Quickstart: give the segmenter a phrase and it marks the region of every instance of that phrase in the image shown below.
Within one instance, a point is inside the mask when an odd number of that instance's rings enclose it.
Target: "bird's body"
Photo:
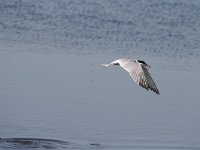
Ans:
[[[114,61],[109,64],[102,64],[102,65],[107,67],[111,65],[118,65],[125,69],[128,72],[132,78],[137,84],[141,86],[147,90],[151,90],[158,94],[160,94],[158,88],[157,89],[156,85],[151,77],[150,72],[149,74],[148,69],[151,67],[143,61],[142,60],[130,59],[124,58],[126,59],[119,59]]]

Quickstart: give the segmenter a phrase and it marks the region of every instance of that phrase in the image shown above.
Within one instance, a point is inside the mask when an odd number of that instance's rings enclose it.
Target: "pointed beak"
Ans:
[[[151,66],[147,64],[145,65],[147,69],[151,68]]]

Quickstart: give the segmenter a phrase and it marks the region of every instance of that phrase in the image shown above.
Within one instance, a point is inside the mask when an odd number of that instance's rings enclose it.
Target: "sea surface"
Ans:
[[[0,150],[25,150],[29,149],[42,150],[46,149],[71,150],[92,150],[96,149],[113,150],[200,150],[200,144],[200,39],[200,1],[196,0],[103,0],[96,1],[90,0],[0,0]],[[134,58],[144,60],[151,66],[150,72],[160,92],[160,96],[136,85],[127,72],[116,66],[106,68],[100,65],[123,57]]]

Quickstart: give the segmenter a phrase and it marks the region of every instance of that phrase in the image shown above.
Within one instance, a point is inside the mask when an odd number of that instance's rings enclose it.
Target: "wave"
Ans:
[[[52,139],[36,138],[0,138],[0,149],[29,149],[27,148],[36,149],[92,149],[96,148],[97,149],[102,148],[102,145],[98,143],[91,143],[87,145],[83,145],[70,142],[63,141],[59,140]]]
[[[177,149],[183,150],[187,149],[194,150],[198,150],[199,148],[198,146],[192,145],[194,146],[189,146],[182,144],[162,143],[158,144],[154,143],[150,143],[147,141],[135,141],[135,143],[128,144],[128,142],[126,145],[122,144],[117,144],[119,145],[113,144],[105,144],[96,143],[84,144],[69,142],[58,140],[53,139],[35,138],[0,138],[0,149],[5,149],[3,150],[10,149],[14,149],[12,150],[19,149],[45,149],[74,149],[79,150],[79,149],[83,150],[98,149],[161,149],[170,150],[174,149],[179,150]]]

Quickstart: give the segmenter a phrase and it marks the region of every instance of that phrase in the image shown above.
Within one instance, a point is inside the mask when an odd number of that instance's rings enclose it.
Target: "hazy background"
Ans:
[[[103,0],[99,1],[87,0],[41,0],[14,0],[0,0],[0,139],[0,149],[26,149],[30,148],[39,149],[124,149],[140,149],[144,150],[148,149],[200,149],[200,98],[199,94],[200,58],[200,1],[196,0],[189,1],[185,0]],[[152,92],[148,92],[134,83],[127,72],[117,67],[104,68],[98,64],[107,63],[122,57],[138,58],[146,61],[151,67],[150,72],[158,87],[161,95],[157,95]]]

